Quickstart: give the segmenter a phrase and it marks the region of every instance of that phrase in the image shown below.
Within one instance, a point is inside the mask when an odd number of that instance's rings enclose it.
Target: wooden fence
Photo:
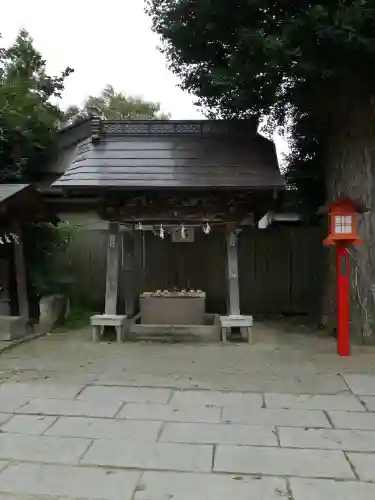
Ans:
[[[239,239],[239,265],[241,312],[273,314],[278,313],[309,313],[318,311],[321,296],[324,250],[322,246],[322,234],[318,228],[293,227],[295,228],[277,227],[262,231],[248,228],[242,232]],[[174,243],[169,239],[163,240],[149,232],[136,233],[133,267],[134,277],[131,286],[136,292],[177,287],[206,290],[207,296],[207,308],[209,312],[225,313],[227,292],[226,275],[226,253],[224,233],[215,229],[209,236],[205,235],[197,230],[194,243]],[[107,231],[82,231],[75,238],[66,256],[69,261],[76,282],[75,295],[99,311],[104,308],[107,237]],[[130,273],[123,261],[123,267],[120,276],[120,293],[119,304],[121,310],[126,296]],[[127,244],[130,237],[127,233],[123,233],[123,248],[127,248]]]

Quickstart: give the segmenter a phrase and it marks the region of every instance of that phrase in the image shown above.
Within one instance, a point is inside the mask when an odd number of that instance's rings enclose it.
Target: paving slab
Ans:
[[[237,424],[213,424],[191,423],[167,423],[164,427],[159,441],[186,443],[217,444],[237,444],[248,445],[271,446],[277,446],[278,444],[275,430],[271,428],[250,426]]]
[[[270,393],[265,395],[266,408],[285,408],[311,410],[334,410],[357,411],[365,411],[365,409],[358,399],[351,395],[317,395],[295,394],[284,394]]]
[[[17,411],[25,405],[30,401],[30,399],[21,397],[19,396],[8,395],[0,396],[0,412],[3,413],[13,413]]]
[[[277,478],[260,478],[256,479],[249,477],[234,477],[216,474],[214,475],[206,474],[164,472],[157,472],[147,471],[142,478],[139,489],[134,496],[134,500],[227,500],[231,499],[236,500],[281,500],[287,493],[286,486],[284,480]]]
[[[289,367],[286,363],[279,363],[278,369],[282,369],[282,376],[278,373],[271,373],[261,368],[257,370],[246,364],[246,373],[230,373],[219,370],[216,363],[204,367],[200,373],[193,373],[186,368],[185,373],[177,372],[171,367],[169,361],[164,363],[161,361],[157,368],[151,374],[149,365],[144,365],[142,373],[137,372],[116,372],[112,371],[98,376],[94,384],[102,385],[160,387],[166,387],[180,389],[205,389],[223,391],[246,391],[262,393],[269,392],[319,394],[337,394],[348,390],[348,386],[340,376],[327,373],[322,374],[306,373],[306,363],[300,368]],[[163,371],[169,370],[170,374],[159,373],[162,366]],[[261,352],[261,356],[267,357],[266,353]],[[231,349],[238,346],[227,346]],[[239,366],[238,361],[235,367]],[[248,363],[249,358],[245,361]]]
[[[9,420],[12,416],[13,415],[9,414],[3,413],[5,414],[0,414],[0,425],[4,423]]]
[[[157,373],[147,373],[146,368],[144,373],[111,372],[101,375],[92,383],[96,385],[115,386],[124,386],[166,388],[177,388],[175,389],[189,388],[214,389],[214,383],[209,380],[205,380],[198,376],[183,374],[170,373],[166,375],[161,375]]]
[[[7,465],[8,467],[9,462],[4,460],[0,460],[0,473]]]
[[[68,498],[98,500],[130,500],[135,489],[140,476],[139,472],[65,466],[19,463],[10,465],[0,476],[0,491],[12,494],[21,494],[38,495]]]
[[[98,417],[113,417],[121,407],[122,403],[118,402],[107,402],[104,404],[99,401],[89,401],[48,399],[34,399],[20,409],[18,413],[29,414],[38,414],[62,416],[75,416]]]
[[[83,388],[83,385],[73,385],[61,383],[59,384],[51,382],[6,382],[0,385],[0,398],[3,396],[10,396],[12,395],[25,398],[45,398],[68,399],[74,398]]]
[[[354,475],[345,457],[344,453],[339,451],[290,449],[249,446],[234,446],[218,445],[216,451],[213,470],[218,472],[240,473],[292,476],[328,478],[339,478],[343,479],[354,478]]]
[[[95,418],[73,417],[60,417],[56,423],[46,431],[45,435],[49,435],[73,437],[98,438],[109,439],[126,439],[146,441],[156,441],[162,426],[162,422],[145,421]]]
[[[223,409],[223,414],[222,418],[224,422],[233,423],[242,423],[252,425],[271,426],[285,426],[330,428],[332,427],[323,411],[317,410],[312,411],[306,410],[284,409],[272,409],[268,408],[256,409],[249,411],[243,408],[233,407],[228,407]]]
[[[291,488],[294,500],[373,500],[375,497],[375,484],[348,481],[342,482],[330,480],[304,479],[294,478],[290,480]]]
[[[231,392],[209,391],[204,390],[200,391],[175,391],[172,398],[171,403],[177,406],[217,406],[221,407],[234,406],[246,407],[250,409],[256,408],[259,409],[263,406],[263,397],[261,394],[251,393]]]
[[[254,376],[252,372],[248,378],[247,385],[247,390],[262,392],[272,392],[304,394],[336,394],[349,390],[343,379],[339,375],[326,373],[324,374],[308,373],[304,372],[304,368],[297,367],[294,373],[285,373],[287,366],[287,361],[282,367],[283,374],[275,373],[270,376],[261,369]],[[235,384],[235,375],[233,378],[233,384]],[[234,385],[234,389],[237,387]]]
[[[4,493],[0,492],[0,500],[57,500],[57,498],[55,497],[43,495],[33,495],[24,493],[18,494],[8,493]],[[66,498],[66,496],[64,500],[77,500],[79,499]]]
[[[200,407],[196,406],[192,407],[177,407],[173,405],[155,404],[130,403],[125,405],[116,416],[116,418],[120,418],[146,420],[169,421],[185,422],[220,423],[221,419],[221,408],[213,407]]]
[[[257,371],[249,373],[246,377],[231,374],[227,377],[217,381],[217,386],[221,385],[229,390],[239,390],[270,393],[274,392],[304,394],[336,394],[349,390],[343,379],[339,376],[326,373],[324,374],[306,373],[303,369],[299,368],[292,374],[293,368],[287,373],[287,361],[281,369],[282,374],[278,373],[278,368],[275,373],[269,374],[261,368]]]
[[[375,481],[375,454],[359,453],[347,453],[348,458],[355,469],[360,479],[364,481]]]
[[[14,415],[9,421],[1,426],[0,431],[3,432],[19,434],[25,434],[40,435],[44,433],[57,419],[57,417],[48,416],[42,415]]]
[[[23,370],[11,375],[6,382],[18,383],[22,382],[33,383],[44,383],[47,381],[49,383],[78,386],[83,386],[94,383],[98,375],[98,374],[84,372],[80,369],[76,367],[72,370],[65,366],[65,369],[46,369],[43,367],[44,361],[40,359],[40,367],[30,370]]]
[[[162,470],[187,471],[198,472],[211,472],[213,448],[212,446],[169,443],[149,443],[137,441],[118,441],[96,440],[88,451],[81,460],[81,464],[109,466],[132,468]]]
[[[375,452],[375,431],[354,430],[326,429],[278,428],[281,447],[317,449],[352,451],[371,451]]]
[[[343,377],[349,387],[354,394],[361,395],[371,395],[375,396],[375,375],[355,374],[344,374]]]
[[[172,393],[171,389],[136,387],[125,387],[89,386],[84,389],[78,398],[79,400],[90,401],[109,401],[124,402],[147,403],[167,403]]]
[[[375,397],[361,397],[361,400],[365,405],[369,412],[375,412]]]
[[[0,458],[13,460],[24,461],[76,464],[91,443],[91,440],[78,438],[63,438],[48,436],[20,435],[21,434],[5,434],[0,434]]]
[[[374,453],[313,449],[283,448],[270,446],[246,445],[254,439],[254,432],[247,432],[239,446],[219,443],[212,445],[154,441],[161,424],[181,441],[185,436],[178,427],[170,424],[187,423],[186,436],[201,441],[204,426],[204,439],[218,439],[216,428],[231,419],[234,426],[267,427],[268,434],[275,427],[330,429],[331,420],[340,425],[359,427],[373,432],[373,414],[359,400],[367,397],[369,409],[375,407],[373,390],[374,362],[374,348],[355,347],[350,358],[337,358],[334,339],[323,339],[310,335],[280,334],[278,322],[274,333],[261,330],[253,346],[229,345],[224,349],[219,345],[171,345],[155,343],[94,344],[76,332],[49,336],[1,355],[1,366],[6,368],[6,376],[0,373],[0,400],[0,415],[30,417],[13,420],[15,434],[0,433],[0,437],[11,436],[18,446],[15,460],[53,462],[56,456],[69,456],[63,467],[76,467],[78,451],[65,451],[59,443],[49,445],[55,454],[31,443],[19,442],[19,438],[71,440],[74,432],[90,446],[104,441],[108,442],[106,455],[98,452],[99,459],[113,460],[113,448],[122,448],[115,455],[116,464],[131,463],[129,470],[136,464],[143,470],[143,478],[150,478],[144,485],[140,479],[132,500],[162,500],[189,499],[190,490],[196,500],[202,490],[210,498],[246,498],[248,486],[248,499],[274,499],[274,490],[268,488],[269,481],[282,481],[275,495],[288,498],[283,479],[274,476],[283,473],[307,474],[339,478],[334,490],[315,495],[313,499],[339,498],[346,500],[343,491],[352,498],[363,500],[346,455],[356,462],[362,481],[372,479]],[[209,473],[159,471],[150,473],[151,466],[193,468],[202,460],[201,446],[207,449],[217,448],[219,457],[221,448],[252,448],[251,459],[246,456],[241,463],[246,472],[228,471]],[[0,492],[0,500],[42,500],[62,498],[77,500],[76,492],[83,498],[95,498],[96,492],[81,490],[73,484],[71,492],[57,486],[52,492],[29,489],[25,492]],[[38,413],[23,413],[21,403],[25,406],[30,399],[67,401],[64,405],[51,408],[57,413],[41,413],[48,418],[60,418],[43,436],[25,434],[36,431]],[[258,397],[263,393],[296,397],[291,406],[266,408],[244,404],[238,398],[239,393]],[[98,417],[96,407],[112,408],[112,403],[122,403],[120,411],[129,412],[129,418]],[[237,439],[242,434],[225,431],[218,438],[223,441]],[[188,457],[185,449],[160,449],[164,445],[194,448],[196,453]],[[316,396],[310,410],[305,398],[307,394]],[[120,498],[126,500],[127,490],[119,485]],[[17,476],[16,489],[25,475],[21,471]],[[171,387],[176,391],[174,403],[170,405]],[[81,415],[81,411],[93,409],[94,415]],[[93,466],[79,463],[79,468],[92,470]],[[155,416],[158,412],[163,419],[155,426]],[[303,500],[315,489],[303,490]],[[95,464],[95,472],[102,471],[105,466]],[[0,451],[12,445],[0,442]],[[346,413],[350,416],[331,416],[337,412]],[[123,473],[128,465],[116,465]],[[228,459],[228,463],[237,467],[236,460]],[[82,479],[89,485],[95,481],[88,478]],[[144,445],[158,446],[145,451]],[[204,462],[205,469],[210,462],[208,458]],[[54,429],[62,435],[53,436]],[[329,421],[322,410],[329,413]],[[318,481],[326,486],[329,481]],[[96,388],[83,388],[87,384]],[[133,417],[138,413],[142,420]],[[8,465],[0,474],[7,472]]]
[[[328,413],[329,417],[333,424],[335,428],[347,429],[370,430],[375,430],[375,413],[365,412],[352,412],[332,411]]]

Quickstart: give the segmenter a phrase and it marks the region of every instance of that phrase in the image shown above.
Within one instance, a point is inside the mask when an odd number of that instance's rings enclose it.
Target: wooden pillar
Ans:
[[[134,231],[134,253],[133,257],[134,267],[134,286],[135,296],[136,300],[138,300],[140,293],[144,291],[145,287],[145,231]]]
[[[109,222],[109,236],[107,254],[106,283],[105,310],[105,314],[112,315],[117,314],[118,289],[119,273],[119,253],[120,245],[119,222]]]
[[[26,266],[25,261],[23,243],[21,224],[16,220],[13,224],[13,231],[18,237],[18,242],[13,242],[14,254],[15,270],[16,278],[18,301],[19,315],[24,318],[28,320],[29,318],[29,306],[27,288]]]
[[[135,287],[134,244],[135,232],[133,230],[122,233],[122,274],[124,286],[124,291],[125,313],[128,317],[132,317],[134,315],[135,301]]]
[[[239,281],[238,272],[238,234],[234,226],[228,226],[226,231],[227,249],[227,266],[228,288],[228,315],[240,315]]]

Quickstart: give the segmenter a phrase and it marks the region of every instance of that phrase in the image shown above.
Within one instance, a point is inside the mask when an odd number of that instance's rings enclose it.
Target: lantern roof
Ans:
[[[371,210],[367,207],[360,201],[352,199],[351,198],[343,196],[332,202],[322,206],[318,210],[318,214],[325,214],[329,213],[334,212],[339,209],[345,209],[349,210],[353,212],[362,214],[370,211]]]

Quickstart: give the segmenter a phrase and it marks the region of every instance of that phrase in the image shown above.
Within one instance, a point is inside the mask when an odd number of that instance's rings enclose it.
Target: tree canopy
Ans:
[[[292,141],[287,176],[290,186],[297,188],[297,201],[308,214],[315,214],[317,205],[344,195],[359,199],[371,207],[375,206],[375,0],[289,0],[146,0],[148,13],[151,17],[154,31],[162,38],[162,49],[166,55],[171,68],[181,79],[182,87],[196,95],[199,103],[209,115],[228,118],[254,116],[271,118],[268,122],[285,127]],[[375,211],[360,218],[359,230],[365,243],[351,252],[355,262],[351,283],[352,289],[351,326],[355,335],[375,341],[375,305],[371,288],[375,280]],[[332,266],[326,269],[327,283],[323,310],[331,313],[335,306]]]
[[[295,90],[302,81],[309,81],[312,86],[319,89],[326,82],[344,82],[357,80],[370,70],[369,64],[374,63],[375,15],[375,0],[333,0],[329,2],[315,1],[308,2],[276,0],[198,0],[147,0],[149,13],[152,17],[154,30],[162,36],[172,69],[182,77],[184,86],[198,95],[203,105],[226,114],[235,116],[252,113],[266,112],[275,104],[275,100],[285,103],[295,102]]]
[[[375,0],[288,1],[278,0],[147,0],[147,11],[152,18],[153,28],[163,39],[163,49],[174,72],[180,76],[183,88],[195,94],[200,104],[211,114],[223,117],[239,117],[272,115],[274,124],[288,125],[292,138],[289,177],[291,184],[297,185],[306,196],[312,194],[316,204],[324,198],[322,162],[314,159],[330,129],[342,120],[343,108],[348,106],[347,100],[372,92],[374,83],[375,41]]]
[[[144,100],[139,97],[127,96],[124,93],[115,91],[114,86],[107,85],[102,92],[100,96],[89,96],[86,100],[82,108],[75,106],[70,106],[65,113],[65,122],[71,123],[86,117],[90,114],[93,108],[105,119],[112,120],[121,119],[125,120],[142,119],[159,119],[164,120],[169,119],[169,115],[161,112],[161,104]]]
[[[46,71],[46,63],[41,55],[33,45],[33,40],[26,31],[22,30],[13,44],[7,48],[0,48],[0,182],[9,182],[29,179],[32,175],[34,168],[39,166],[54,143],[55,136],[62,114],[57,104],[52,102],[61,96],[63,90],[66,77],[72,72],[72,68],[67,68],[58,76],[49,76]]]

